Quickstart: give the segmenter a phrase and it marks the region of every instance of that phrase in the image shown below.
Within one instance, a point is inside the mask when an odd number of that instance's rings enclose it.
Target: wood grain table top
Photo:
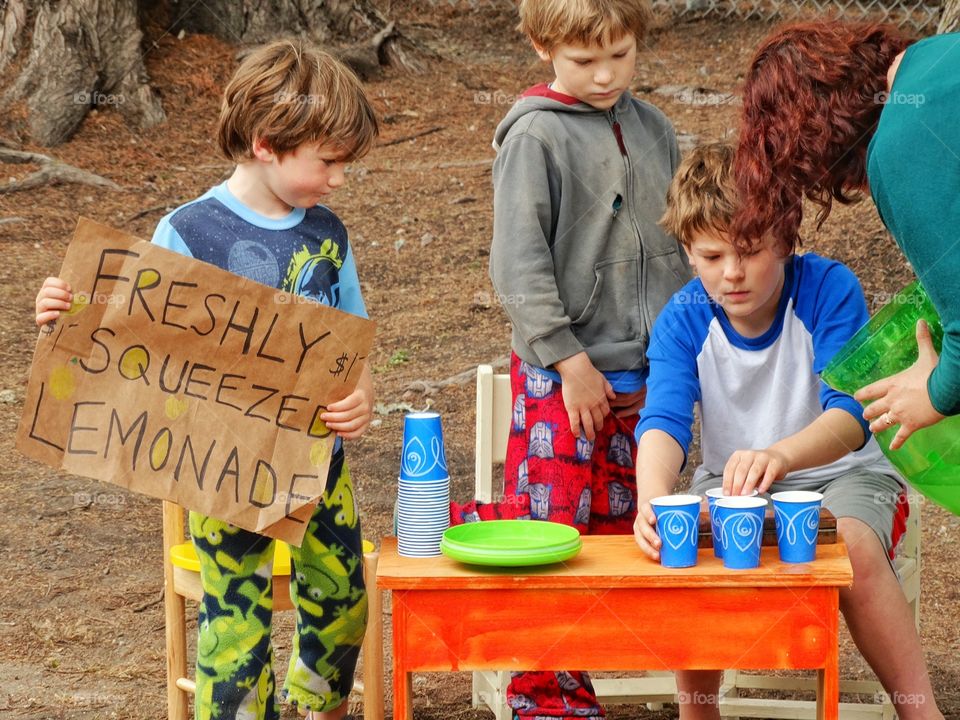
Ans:
[[[539,566],[506,568],[464,564],[445,556],[430,558],[408,558],[398,556],[396,537],[385,537],[382,542],[377,573],[379,587],[391,590],[431,590],[523,588],[536,589],[656,588],[845,587],[852,585],[853,576],[845,546],[842,542],[817,546],[817,559],[813,563],[793,564],[780,562],[777,547],[762,547],[760,567],[748,570],[727,570],[709,548],[699,549],[697,566],[681,569],[664,568],[641,553],[632,536],[626,535],[583,536],[583,549],[577,556],[565,562]]]

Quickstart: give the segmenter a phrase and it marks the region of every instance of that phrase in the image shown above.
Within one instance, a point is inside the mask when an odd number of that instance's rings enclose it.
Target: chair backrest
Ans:
[[[491,365],[479,365],[477,369],[475,478],[476,485],[475,494],[476,499],[483,502],[491,502],[494,498],[493,468],[496,464],[504,462],[512,415],[512,401],[509,374],[495,374]],[[502,482],[498,482],[497,486],[502,488]]]
[[[910,504],[910,513],[906,525],[906,530],[898,548],[898,556],[905,558],[909,558],[919,564],[920,560],[921,526],[921,510],[923,498],[919,498]]]
[[[170,549],[175,545],[182,543],[186,540],[185,531],[185,514],[183,509],[179,504],[164,500],[162,504],[162,513],[163,521],[162,525],[163,555],[165,566],[169,565]]]

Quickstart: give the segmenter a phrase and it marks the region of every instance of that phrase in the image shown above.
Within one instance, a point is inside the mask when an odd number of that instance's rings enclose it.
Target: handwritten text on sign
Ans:
[[[319,417],[328,405],[353,391],[373,341],[373,322],[312,302],[288,303],[283,293],[198,261],[192,260],[82,218],[64,260],[61,275],[74,289],[73,308],[38,338],[17,444],[26,455],[70,472],[114,483],[229,521],[238,526],[299,544],[316,501],[324,491],[334,438]]]

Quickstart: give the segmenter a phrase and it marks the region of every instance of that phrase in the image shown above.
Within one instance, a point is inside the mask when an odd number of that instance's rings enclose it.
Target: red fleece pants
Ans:
[[[610,413],[594,442],[572,435],[559,384],[513,355],[511,365],[513,412],[505,466],[504,498],[492,503],[451,504],[451,523],[502,518],[527,518],[552,521],[576,527],[582,534],[631,534],[636,511],[635,444],[634,431],[639,417],[619,418]],[[513,673],[507,692],[509,704],[516,715],[525,719],[602,717],[605,713],[597,701],[591,681],[585,671],[535,671]],[[585,639],[585,656],[589,654],[589,639]]]

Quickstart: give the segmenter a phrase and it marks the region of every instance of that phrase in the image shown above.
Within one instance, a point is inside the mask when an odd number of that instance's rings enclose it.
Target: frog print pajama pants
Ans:
[[[273,603],[272,570],[275,540],[191,511],[189,521],[191,537],[199,559],[204,595],[199,607],[196,677],[195,719],[200,720],[277,720],[281,710],[275,690],[274,659],[270,636]],[[291,547],[290,593],[297,615],[290,662],[281,698],[302,710],[332,710],[346,700],[352,685],[367,618],[367,598],[363,577],[361,528],[350,477],[341,448],[331,460],[327,489],[309,523],[302,547]]]

